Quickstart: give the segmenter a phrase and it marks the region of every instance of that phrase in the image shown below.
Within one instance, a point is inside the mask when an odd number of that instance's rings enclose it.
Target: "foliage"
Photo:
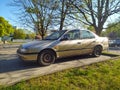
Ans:
[[[26,39],[34,39],[35,37],[35,33],[30,33],[32,34],[26,34]]]
[[[95,30],[93,26],[90,26],[86,28],[89,30],[95,32]]]
[[[105,33],[109,36],[109,37],[115,39],[113,38],[118,38],[119,37],[120,39],[120,22],[116,22],[108,24],[108,28],[107,28]]]
[[[26,35],[24,31],[25,30],[20,29],[16,29],[14,32],[14,36],[13,34],[14,39],[25,39]]]
[[[24,29],[15,29],[13,37],[15,38],[13,39],[34,39],[35,37],[35,33],[31,32],[28,30],[25,31]]]
[[[5,36],[10,36],[10,34],[13,34],[14,30],[12,26],[7,22],[9,21],[7,21],[2,17],[0,17],[0,37]]]
[[[120,88],[120,58],[119,60],[115,60],[102,62],[101,63],[93,64],[89,66],[85,66],[81,68],[76,68],[59,72],[49,75],[42,76],[38,78],[34,78],[26,81],[24,81],[15,85],[7,87],[1,87],[1,90],[33,90],[33,89],[38,90],[119,90]]]

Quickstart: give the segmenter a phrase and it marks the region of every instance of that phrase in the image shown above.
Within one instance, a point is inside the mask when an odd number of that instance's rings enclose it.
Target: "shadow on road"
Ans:
[[[92,56],[88,55],[81,55],[79,56],[75,56],[64,58],[58,59],[54,62],[57,63],[67,62],[70,61],[77,60],[89,58],[94,58]]]
[[[10,59],[4,59],[0,60],[0,73],[3,73],[11,71],[24,70],[25,69],[38,67],[37,63],[35,62],[25,62],[21,60],[16,57],[13,59],[14,58]]]
[[[41,66],[40,66],[36,63],[38,62],[32,61],[23,61],[21,60],[15,55],[12,56],[13,55],[9,56],[10,55],[5,55],[3,56],[7,56],[8,60],[7,58],[6,60],[6,57],[4,57],[0,60],[0,73],[3,73],[13,71],[23,70],[32,68],[43,67]],[[60,63],[67,62],[75,60],[83,59],[87,58],[91,58],[91,56],[81,55],[83,56],[77,56],[65,58],[59,59],[58,59],[54,62],[58,64]],[[11,58],[11,57],[15,57],[13,58]],[[9,59],[8,57],[10,57]]]

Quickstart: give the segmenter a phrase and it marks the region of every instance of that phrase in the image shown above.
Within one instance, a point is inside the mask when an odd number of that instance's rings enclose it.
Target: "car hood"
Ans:
[[[54,42],[51,40],[34,40],[34,41],[26,43],[22,45],[22,48],[26,48],[25,49],[29,48],[42,47],[46,47],[52,44]]]

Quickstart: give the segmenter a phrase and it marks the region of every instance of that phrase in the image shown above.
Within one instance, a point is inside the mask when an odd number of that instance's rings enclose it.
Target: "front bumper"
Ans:
[[[20,53],[17,49],[17,55],[18,55],[20,59],[27,61],[31,61],[36,60],[37,61],[38,54],[36,53]]]

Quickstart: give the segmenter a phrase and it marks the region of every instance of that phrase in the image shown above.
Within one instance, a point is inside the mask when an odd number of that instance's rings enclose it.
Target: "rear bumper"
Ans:
[[[30,53],[24,54],[17,52],[18,57],[23,60],[27,61],[31,61],[36,60],[37,61],[38,54],[37,53],[31,54],[33,53],[28,54]]]

